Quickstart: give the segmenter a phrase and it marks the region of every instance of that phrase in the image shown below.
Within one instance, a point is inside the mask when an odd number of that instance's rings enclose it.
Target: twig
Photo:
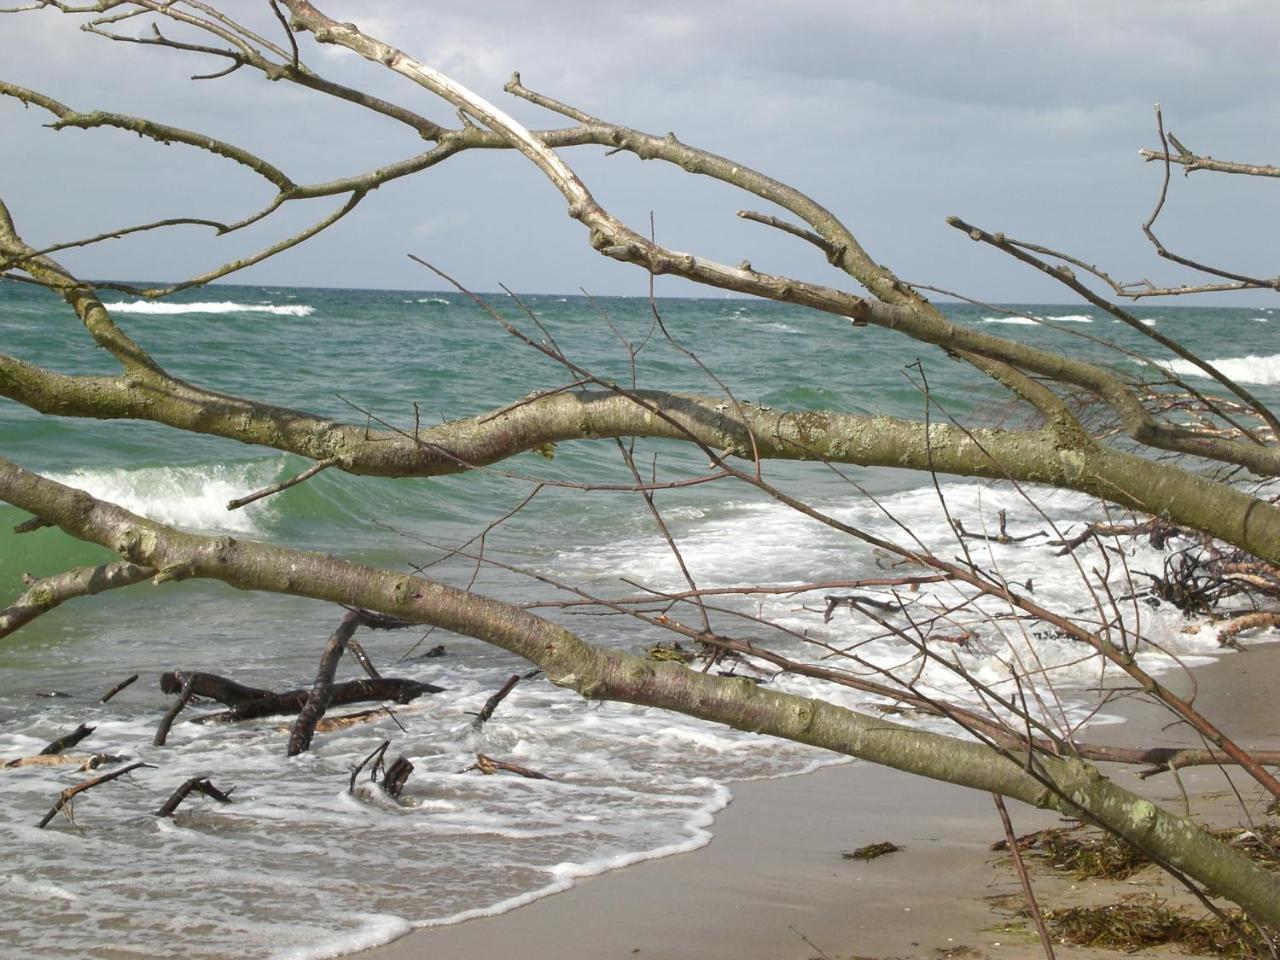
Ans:
[[[46,827],[59,811],[63,810],[76,795],[103,783],[108,782],[131,772],[139,768],[153,765],[142,762],[136,762],[125,767],[107,774],[79,783],[60,792],[59,799],[37,825],[39,829]]]
[[[112,699],[117,694],[131,685],[139,679],[139,674],[134,674],[121,681],[108,690],[102,697],[99,702],[106,703]]]
[[[472,729],[479,730],[488,721],[497,707],[507,696],[519,682],[522,677],[518,674],[512,674],[499,690],[488,698],[480,711],[474,718],[472,722]]]
[[[329,467],[344,465],[344,457],[337,456],[316,462],[310,467],[292,478],[259,490],[244,497],[228,501],[226,509],[230,511],[238,509],[248,504],[275,494],[307,480]]]
[[[462,769],[458,773],[465,773],[475,770],[487,775],[491,775],[498,771],[510,772],[529,779],[552,780],[549,776],[523,766],[509,762],[498,760],[481,753],[477,753],[475,763]]]
[[[361,644],[352,637],[347,640],[346,647],[347,651],[353,655],[370,678],[376,680],[382,679],[382,676],[373,663]]]
[[[1055,956],[1050,935],[1046,927],[1021,856],[1018,840],[1015,836],[1006,807],[1000,795],[993,792],[992,796],[1004,829],[1007,843],[1017,875],[1022,886],[1024,897],[1030,914],[1036,927],[1047,960],[1054,960]]]
[[[793,224],[778,217],[749,210],[742,209],[737,212],[738,217],[772,227],[804,240],[818,247],[832,264],[837,264],[844,251],[833,243],[816,233]]]
[[[367,764],[373,762],[370,775],[372,779],[376,779],[376,774],[382,759],[390,745],[391,740],[384,740],[379,746],[362,760],[353,770],[349,782],[349,792],[353,792],[357,777]]]

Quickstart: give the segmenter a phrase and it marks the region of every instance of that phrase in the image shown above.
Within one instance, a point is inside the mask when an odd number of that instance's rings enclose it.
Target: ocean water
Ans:
[[[165,957],[314,958],[383,942],[411,928],[502,911],[570,886],[580,877],[707,844],[735,780],[796,774],[840,758],[649,709],[587,702],[536,677],[522,682],[479,733],[470,718],[507,677],[529,665],[468,638],[418,631],[358,634],[381,671],[446,687],[371,723],[317,736],[311,753],[285,758],[286,720],[202,726],[180,717],[163,749],[150,742],[167,702],[156,681],[162,670],[210,670],[262,688],[306,687],[341,610],[312,601],[236,592],[212,583],[134,587],[70,603],[0,643],[0,758],[26,756],[83,721],[98,728],[75,752],[113,752],[154,765],[86,794],[44,831],[34,826],[63,789],[86,776],[63,766],[0,770],[0,957]],[[429,575],[520,604],[567,597],[534,578],[447,554],[528,496],[533,478],[613,483],[630,479],[613,444],[561,443],[550,460],[531,453],[467,477],[389,481],[327,473],[231,514],[227,500],[292,475],[307,465],[293,456],[145,424],[44,419],[10,402],[0,403],[0,446],[6,457],[170,525],[284,543],[404,570],[430,562]],[[454,293],[216,286],[155,305],[107,295],[119,322],[176,375],[212,387],[359,423],[370,414],[405,429],[484,412],[571,378]],[[921,416],[920,359],[940,415],[971,423],[1020,422],[996,388],[961,364],[896,335],[781,305],[733,299],[660,300],[665,325],[740,397],[778,407]],[[740,486],[718,483],[658,492],[655,500],[699,585],[790,584],[885,574],[886,558]],[[485,538],[487,557],[604,595],[683,589],[683,578],[644,503],[636,494],[549,487]],[[938,494],[924,475],[766,463],[769,480],[845,521],[900,538],[899,521],[935,547],[952,551]],[[854,645],[868,667],[916,676],[907,647],[842,611],[824,623],[822,593],[718,600],[717,628],[814,661]],[[1280,399],[1280,318],[1261,308],[1158,307],[1138,311],[1148,322],[1200,352],[1270,402]],[[1061,725],[1085,716],[1097,669],[1054,636],[965,620],[980,638],[955,653],[977,680],[1008,689],[1010,673],[1051,670],[1056,692],[1044,712]],[[628,383],[633,373],[620,337],[640,343],[652,327],[644,299],[534,296],[525,303],[577,364]],[[63,306],[37,290],[0,283],[0,350],[71,373],[111,372],[112,365]],[[1146,350],[1134,331],[1079,306],[1021,306],[1053,326],[963,305],[945,308],[962,322],[1135,369],[1098,340]],[[1064,531],[1103,513],[1085,496],[1036,489],[1033,506],[1008,485],[942,478],[946,507],[970,529],[992,528],[1004,508],[1013,534],[1045,528],[1044,512]],[[13,536],[21,512],[0,506],[0,605],[22,592],[21,578],[104,560],[107,554],[49,530]],[[973,547],[1011,579],[1033,579],[1039,600],[1075,612],[1092,602],[1077,568],[1039,540]],[[640,386],[716,394],[719,388],[680,349],[651,336],[633,371]],[[1219,653],[1212,629],[1189,633],[1177,611],[1134,604],[1144,635],[1187,663]],[[541,608],[594,642],[636,651],[671,636],[629,619]],[[350,769],[385,738],[416,766],[399,803],[363,779],[348,793]],[[637,463],[667,480],[700,475],[706,462],[676,443],[637,442]],[[171,790],[193,775],[235,790],[230,806],[192,797],[171,820],[152,816]],[[543,771],[549,781],[463,772],[478,751]],[[777,686],[866,708],[868,697],[801,678],[776,678]],[[931,669],[918,682],[941,695],[964,699],[966,683],[945,669]],[[1158,572],[1164,555],[1135,544],[1128,566]],[[96,703],[106,689],[133,672],[143,678],[106,705]],[[540,337],[520,308],[494,298],[508,318]],[[924,588],[920,600],[955,600],[951,587]],[[1154,651],[1143,655],[1155,670],[1171,666]],[[1187,377],[1197,373],[1172,357],[1167,366]],[[361,675],[348,657],[338,678]]]

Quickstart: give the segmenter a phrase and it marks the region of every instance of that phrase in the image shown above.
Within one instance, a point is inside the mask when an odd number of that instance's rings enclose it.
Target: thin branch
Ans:
[[[322,471],[331,467],[344,465],[344,457],[336,456],[319,461],[293,477],[242,497],[229,501],[225,507],[229,511],[239,509],[251,503],[283,491],[304,482]]]
[[[741,208],[737,213],[738,217],[775,228],[804,240],[819,248],[831,263],[836,264],[842,252],[835,244],[815,232],[799,227],[775,216],[747,210]]]
[[[143,762],[135,762],[125,767],[75,785],[61,791],[58,800],[45,816],[37,824],[38,829],[46,827],[60,811],[66,810],[70,819],[70,801],[79,794],[103,783],[109,782],[142,767],[153,766]]]

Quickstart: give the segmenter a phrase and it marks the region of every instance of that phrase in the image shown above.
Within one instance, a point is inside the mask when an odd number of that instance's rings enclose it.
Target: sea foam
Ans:
[[[243,463],[135,468],[80,469],[50,476],[56,481],[79,489],[138,514],[185,530],[259,534],[274,515],[274,507],[269,500],[258,501],[235,511],[227,511],[227,502],[274,482],[282,461],[274,460]]]
[[[261,313],[283,316],[307,317],[314,313],[314,306],[301,304],[287,305],[263,304],[248,304],[229,301],[181,303],[179,302],[140,301],[107,303],[103,306],[110,312],[124,313],[168,315],[195,314]]]
[[[1068,322],[1073,323],[1094,323],[1093,317],[1081,314],[1070,314],[1057,316],[1018,316],[1014,315],[988,316],[981,318],[983,323],[994,324],[1025,325],[1034,325],[1048,323]]]
[[[1239,383],[1259,385],[1273,385],[1280,384],[1280,354],[1274,354],[1210,359],[1208,362],[1229,378]],[[1196,365],[1183,359],[1158,360],[1159,365],[1182,376],[1207,377],[1208,375]]]

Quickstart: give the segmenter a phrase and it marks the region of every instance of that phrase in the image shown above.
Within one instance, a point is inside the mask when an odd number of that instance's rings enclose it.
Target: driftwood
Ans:
[[[381,765],[386,752],[390,745],[391,740],[384,740],[376,749],[363,759],[359,765],[353,769],[349,783],[349,792],[353,792],[359,773],[372,761],[373,765],[370,770],[370,778],[376,780],[377,771]]]
[[[549,776],[517,764],[498,760],[481,753],[477,753],[475,763],[458,772],[463,773],[476,769],[487,776],[500,771],[508,772],[531,779],[552,780]]]
[[[171,815],[190,793],[195,792],[202,794],[221,803],[232,803],[230,794],[234,788],[225,792],[215,787],[208,778],[200,777],[192,777],[179,786],[156,813],[156,817],[165,817]]]
[[[349,610],[327,642],[322,654],[316,679],[299,712],[293,726],[287,748],[287,756],[294,756],[309,749],[317,723],[323,716],[332,701],[336,668],[347,645],[360,623],[360,615]]]
[[[81,723],[75,730],[52,741],[40,752],[40,756],[51,756],[59,754],[65,749],[77,744],[89,736],[96,728]]]
[[[353,638],[347,641],[347,649],[357,660],[370,678],[375,679],[381,679],[382,675],[375,667],[360,643]]]
[[[394,715],[384,708],[379,707],[336,716],[327,716],[317,721],[314,732],[321,733],[332,732],[350,727],[359,724],[371,722],[384,716],[390,716],[394,719]],[[294,724],[282,724],[275,728],[279,733],[291,733],[294,728]]]
[[[71,819],[69,803],[78,794],[101,784],[115,779],[142,767],[151,765],[141,762],[136,762],[120,769],[80,783],[62,790],[56,803],[37,825],[39,829],[46,827],[59,811],[66,809],[68,813],[68,818]]]
[[[521,679],[520,674],[512,674],[499,690],[488,698],[480,711],[474,718],[472,722],[473,729],[479,730],[490,718],[497,707],[511,692]]]
[[[104,764],[123,762],[125,757],[101,753],[91,755],[75,754],[40,755],[17,758],[0,764],[0,769],[12,769],[33,766],[78,765],[77,770],[90,771]]]
[[[222,676],[198,672],[187,674],[171,672],[161,675],[161,688],[168,693],[181,692],[184,677],[190,679],[192,696],[217,700],[231,708],[222,712],[193,718],[193,722],[217,722],[253,719],[269,716],[296,713],[301,710],[310,691],[301,689],[278,692],[245,686]],[[335,684],[330,705],[337,706],[361,702],[388,700],[403,704],[408,703],[425,694],[443,692],[444,688],[428,683],[399,678],[366,678]]]
[[[117,694],[138,680],[140,675],[134,674],[121,681],[108,690],[99,701],[101,703],[106,703],[112,699]]]
[[[963,539],[969,539],[982,540],[1000,544],[1010,544],[1022,542],[1037,537],[1048,537],[1049,535],[1046,531],[1042,530],[1019,536],[1013,536],[1007,532],[1007,511],[1003,509],[998,511],[999,534],[989,534],[967,531],[959,519],[954,520],[954,528],[958,536]]]
[[[249,687],[217,675],[200,672],[187,673],[174,671],[160,674],[160,689],[167,694],[176,694],[180,692],[186,679],[190,679],[192,696],[213,699],[230,706],[234,706],[240,703],[272,696],[272,692],[266,689]]]
[[[178,697],[166,712],[157,728],[153,741],[154,746],[163,746],[166,742],[169,731],[177,716],[193,696],[191,677],[179,673],[174,676],[182,681]]]
[[[386,769],[381,784],[383,790],[390,796],[394,798],[399,798],[406,782],[415,767],[405,756],[401,755]]]
[[[1113,537],[1150,535],[1150,543],[1155,549],[1164,550],[1169,539],[1178,536],[1195,536],[1188,531],[1160,518],[1153,518],[1142,522],[1131,524],[1115,524],[1099,522],[1090,523],[1079,533],[1067,539],[1048,541],[1048,545],[1062,547],[1055,555],[1062,556],[1072,552],[1090,539],[1097,537]]]

